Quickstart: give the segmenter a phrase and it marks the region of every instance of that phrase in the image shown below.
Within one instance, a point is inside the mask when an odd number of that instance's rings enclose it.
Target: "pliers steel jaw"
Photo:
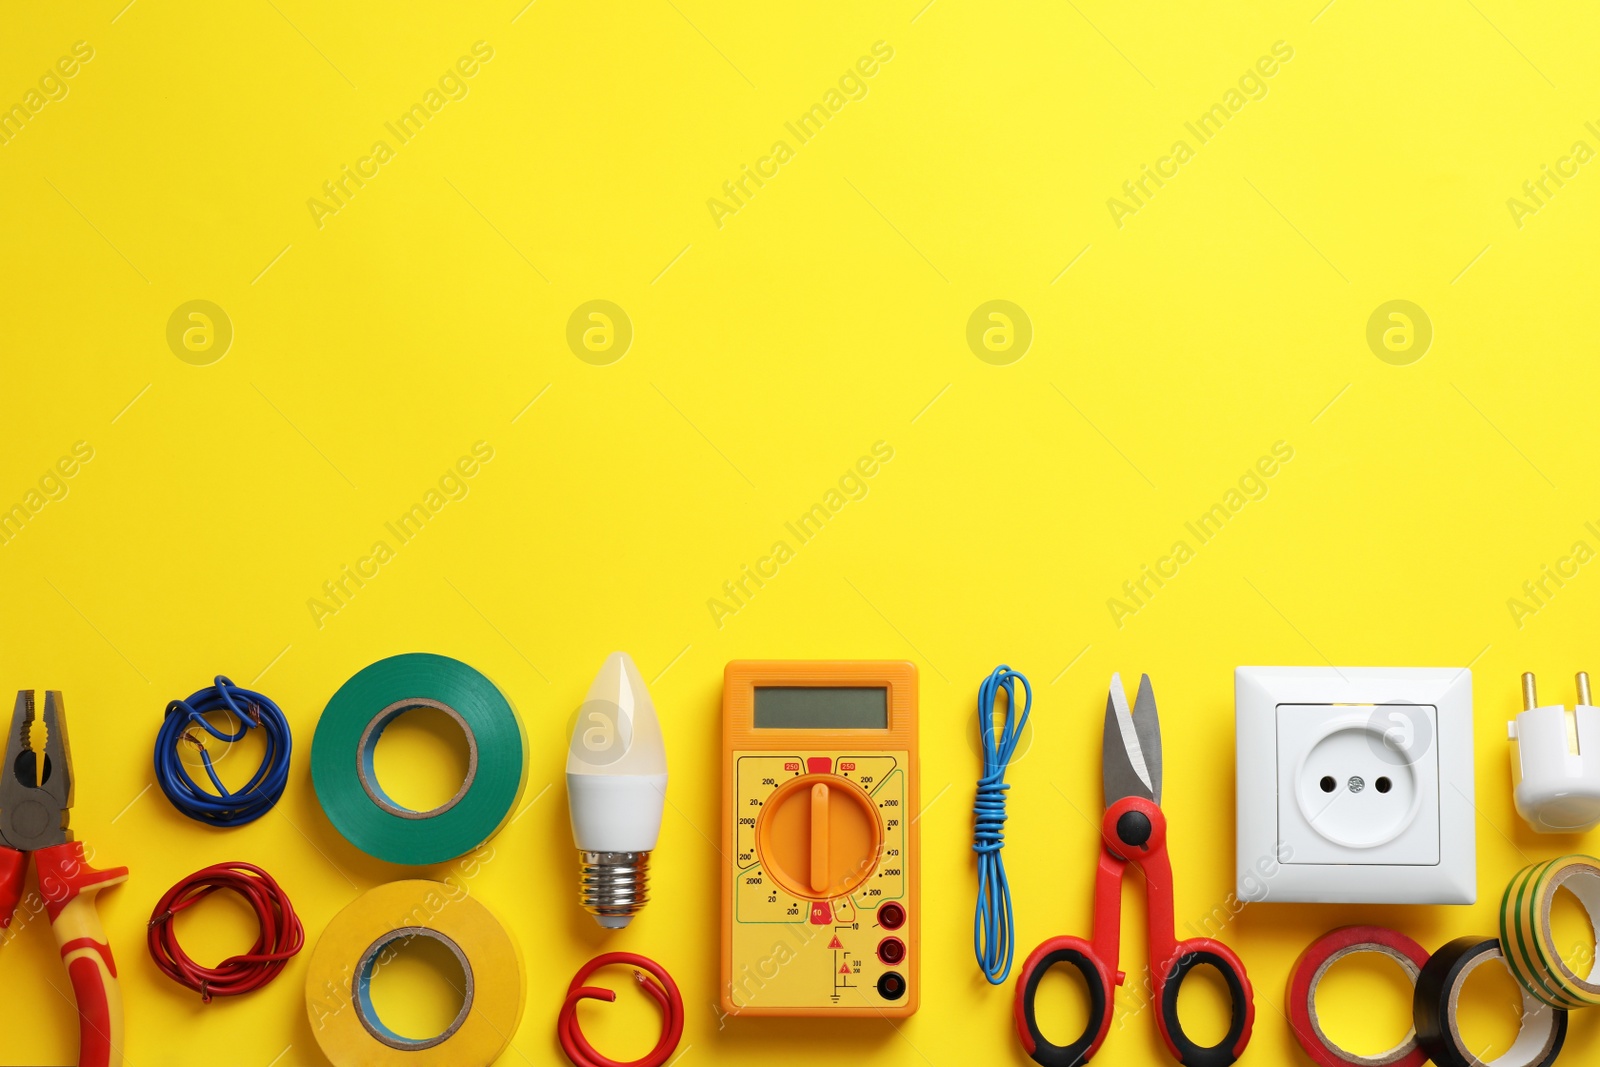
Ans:
[[[74,779],[61,692],[47,691],[42,715],[37,717],[33,690],[19,690],[0,768],[0,929],[10,927],[22,897],[28,859],[31,854],[37,871],[41,903],[49,919],[73,987],[80,1023],[80,1067],[119,1067],[123,1060],[123,1010],[114,961],[94,901],[99,891],[127,879],[127,867],[99,870],[90,866],[83,844],[75,840],[68,821],[74,794]],[[45,738],[42,752],[34,747],[37,724],[43,727]]]

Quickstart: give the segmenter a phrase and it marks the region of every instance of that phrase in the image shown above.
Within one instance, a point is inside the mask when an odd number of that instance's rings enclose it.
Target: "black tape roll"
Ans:
[[[1418,1044],[1436,1064],[1446,1067],[1478,1067],[1484,1062],[1465,1046],[1456,1021],[1461,990],[1470,974],[1479,966],[1494,961],[1506,966],[1499,939],[1467,936],[1453,940],[1435,952],[1419,973],[1414,994],[1414,1022]],[[1523,1000],[1522,1022],[1512,1049],[1494,1061],[1495,1067],[1548,1067],[1555,1062],[1564,1042],[1567,1029],[1567,1011],[1548,1007],[1521,989]]]

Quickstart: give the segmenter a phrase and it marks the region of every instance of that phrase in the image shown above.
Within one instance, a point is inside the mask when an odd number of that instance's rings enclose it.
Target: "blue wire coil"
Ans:
[[[976,958],[990,984],[1001,985],[1007,978],[1013,962],[1015,943],[1012,899],[1001,853],[1004,843],[1007,783],[1003,780],[1031,711],[1031,687],[1025,676],[1001,664],[984,680],[978,695],[978,714],[984,773],[978,782],[976,791],[973,851],[978,854],[978,889],[974,920],[974,949]],[[995,706],[1000,690],[1006,693],[1006,713],[999,733],[995,728]],[[1015,683],[1020,682],[1026,695],[1019,715],[1015,698]]]
[[[286,718],[278,706],[261,693],[235,686],[227,677],[218,674],[214,685],[168,704],[155,746],[154,765],[156,780],[171,803],[189,819],[219,827],[238,827],[260,818],[278,802],[286,786],[292,751],[292,737]],[[266,752],[253,777],[238,790],[228,790],[217,775],[210,754],[193,727],[200,726],[214,738],[228,744],[241,740],[251,728],[263,731]],[[185,769],[180,756],[180,745],[191,744],[200,750],[202,763],[215,792],[204,790]],[[219,729],[205,718],[207,714],[230,711],[240,725],[232,734]]]

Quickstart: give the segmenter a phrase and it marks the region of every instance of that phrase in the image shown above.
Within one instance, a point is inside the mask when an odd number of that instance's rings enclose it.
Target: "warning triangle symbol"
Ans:
[[[834,936],[829,943],[827,947],[828,949],[837,950],[843,948],[841,941],[837,936]]]
[[[850,973],[848,965],[841,965],[839,972],[841,974],[847,975]]]

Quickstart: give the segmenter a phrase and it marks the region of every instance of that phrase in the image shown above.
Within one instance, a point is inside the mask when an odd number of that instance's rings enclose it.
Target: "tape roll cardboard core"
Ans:
[[[1311,977],[1310,1010],[1309,1017],[1314,1033],[1328,1047],[1335,1049],[1351,1063],[1366,1067],[1392,1067],[1417,1050],[1415,1028],[1410,1028],[1401,1040],[1389,1049],[1373,1055],[1360,1054],[1341,1049],[1327,1035],[1323,1029],[1315,998],[1317,988],[1329,969],[1347,957],[1360,954],[1377,954],[1393,959],[1402,969],[1414,986],[1421,967],[1405,954],[1387,945],[1364,943],[1339,949],[1318,967]]]
[[[1592,864],[1571,864],[1553,874],[1539,902],[1539,922],[1544,943],[1554,947],[1555,939],[1552,924],[1552,914],[1557,891],[1564,887],[1579,901],[1588,917],[1592,933],[1600,933],[1600,867]],[[1572,971],[1561,954],[1555,953],[1551,960],[1553,967],[1566,981],[1595,1000],[1600,1000],[1600,950],[1598,941],[1588,954],[1592,964],[1588,975],[1580,976]]]
[[[357,776],[370,799],[382,809],[402,818],[425,819],[440,815],[454,807],[470,790],[477,775],[478,763],[478,744],[475,732],[460,712],[441,702],[425,698],[407,698],[395,702],[374,715],[362,732],[357,751]],[[376,772],[376,749],[385,729],[404,713],[424,707],[440,711],[449,717],[462,732],[467,745],[468,765],[462,782],[453,796],[434,808],[424,811],[409,808],[392,799],[382,788]]]
[[[1496,1058],[1508,1064],[1533,1064],[1538,1062],[1549,1046],[1550,1028],[1544,1019],[1552,1010],[1530,996],[1523,990],[1523,1019],[1513,1045],[1503,1056]],[[1449,991],[1448,1027],[1452,1040],[1459,1049],[1467,1047],[1459,1026],[1459,999],[1467,981],[1475,970],[1483,965],[1500,959],[1498,952],[1479,956],[1469,961],[1462,969]]]
[[[362,954],[356,966],[357,983],[353,1003],[359,1019],[373,1037],[388,1047],[405,1051],[418,1051],[439,1045],[458,1032],[471,1011],[474,997],[474,978],[471,962],[458,944],[446,934],[429,928],[411,926],[398,929],[375,939]],[[433,1037],[417,1039],[401,1035],[382,1022],[371,998],[371,982],[389,947],[399,942],[407,942],[416,937],[424,937],[438,941],[453,955],[460,966],[464,980],[461,1005],[456,1015],[443,1031]]]

